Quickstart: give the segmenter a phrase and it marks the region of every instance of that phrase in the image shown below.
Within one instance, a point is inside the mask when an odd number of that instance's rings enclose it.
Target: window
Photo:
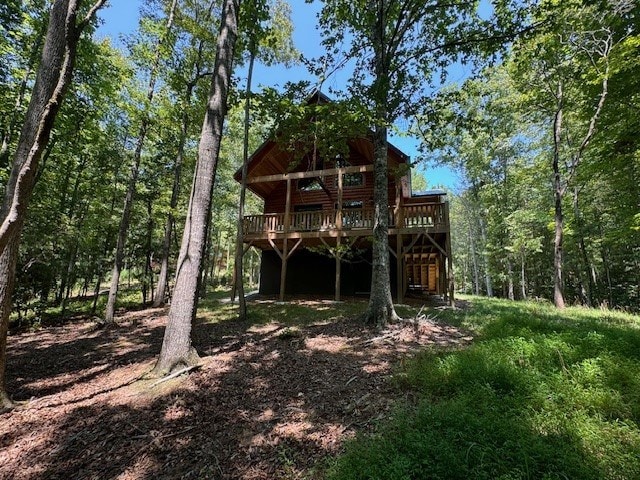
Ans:
[[[349,187],[360,186],[364,185],[364,177],[362,173],[348,173],[343,176],[343,187]],[[344,168],[352,165],[340,156],[335,158],[335,168]],[[336,179],[336,188],[338,184],[337,176]]]
[[[320,204],[303,204],[299,205],[294,205],[294,212],[298,213],[299,212],[306,212],[321,211],[322,209],[322,205]]]
[[[364,178],[362,173],[351,173],[349,174],[345,174],[343,180],[343,186],[346,187],[362,186],[364,183]]]
[[[321,182],[318,178],[306,178],[297,180],[298,191],[317,191],[323,189]]]
[[[343,210],[350,209],[362,209],[363,207],[363,201],[345,201],[342,206]]]

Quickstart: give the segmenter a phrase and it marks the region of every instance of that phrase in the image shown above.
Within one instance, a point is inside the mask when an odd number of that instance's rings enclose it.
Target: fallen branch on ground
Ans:
[[[202,364],[195,364],[197,365],[192,365],[178,370],[158,380],[152,384],[148,388],[150,389],[160,384],[178,376],[184,373],[186,373],[192,370],[198,369],[202,367]]]

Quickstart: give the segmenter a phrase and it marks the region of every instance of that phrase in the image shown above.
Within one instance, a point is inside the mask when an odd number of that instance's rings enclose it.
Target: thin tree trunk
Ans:
[[[508,282],[508,296],[509,300],[515,300],[514,288],[513,275],[513,268],[512,264],[511,259],[507,259],[506,262],[507,262]]]
[[[99,298],[99,294],[102,280],[101,274],[102,273],[98,272],[98,277],[96,283],[96,285],[94,291],[94,297],[92,305],[91,314],[95,315],[97,308],[97,303]]]
[[[217,43],[214,73],[200,140],[194,179],[176,273],[176,282],[167,325],[160,354],[153,373],[159,376],[182,364],[189,366],[199,362],[199,356],[191,344],[191,328],[196,314],[198,299],[198,284],[206,242],[207,229],[211,208],[211,202],[225,115],[227,108],[227,97],[230,80],[237,33],[238,15],[240,0],[225,0],[222,13],[222,19]]]
[[[174,179],[170,204],[170,208],[165,227],[162,252],[161,267],[156,293],[152,307],[159,307],[165,304],[168,287],[170,249],[175,219],[173,213],[177,206],[180,192],[181,177],[185,143],[188,133],[189,121],[188,106],[190,105],[193,88],[193,84],[189,84],[187,90],[185,98],[185,102],[177,154],[174,165]]]
[[[564,193],[560,171],[560,148],[563,114],[562,102],[563,94],[562,85],[558,84],[557,97],[559,102],[559,107],[555,115],[553,128],[554,132],[553,172],[554,178],[553,184],[554,190],[554,219],[555,223],[554,246],[554,303],[556,307],[561,309],[565,307],[563,276],[563,220],[562,201]]]
[[[244,209],[246,194],[246,182],[248,163],[250,110],[251,106],[251,86],[255,56],[255,45],[252,40],[249,49],[250,54],[247,77],[244,124],[243,155],[243,160],[241,177],[240,198],[238,214],[235,260],[234,284],[232,297],[235,297],[236,289],[238,294],[239,304],[239,319],[244,320],[246,317],[246,305],[243,276],[243,256],[244,252],[243,239],[243,231]]]
[[[373,135],[374,177],[374,214],[372,260],[372,276],[370,298],[364,317],[366,322],[380,328],[391,322],[399,319],[394,307],[391,294],[388,230],[389,214],[388,189],[388,144],[387,140],[388,108],[390,66],[394,48],[389,43],[385,27],[387,12],[382,4],[371,7],[376,9],[376,20],[373,26],[372,36],[374,52],[374,78],[372,87],[375,105],[376,124]]]
[[[483,219],[481,215],[478,215],[478,219],[483,247],[483,253],[482,253],[484,265],[484,272],[486,291],[488,297],[493,297],[493,289],[492,282],[489,270],[489,255],[487,251],[487,242],[486,227]]]
[[[606,249],[603,248],[601,251],[601,255],[603,263],[605,270],[605,274],[607,281],[607,299],[608,303],[607,306],[609,307],[613,306],[613,289],[608,255]]]
[[[471,226],[469,222],[469,237],[472,257],[473,271],[473,280],[474,294],[478,296],[480,295],[479,284],[479,272],[477,254],[474,241],[471,232]]]
[[[69,296],[71,284],[71,280],[75,266],[75,262],[77,253],[78,245],[76,241],[71,250],[67,264],[67,269],[63,276],[65,285],[69,285],[63,289],[67,292],[65,293],[60,302],[61,310],[60,316],[64,318],[66,311],[66,307]]]
[[[147,226],[145,264],[143,274],[142,294],[144,307],[147,303],[147,297],[152,300],[153,296],[153,276],[152,265],[151,265],[153,257],[152,247],[153,227],[152,202],[150,194],[147,199],[147,213],[148,217]]]
[[[150,122],[149,111],[144,111],[142,118],[132,165],[119,228],[114,261],[111,278],[111,284],[105,312],[105,325],[112,325],[114,321],[114,316],[124,253],[125,244],[130,221],[131,211],[135,195],[141,160],[141,154]],[[169,11],[165,33],[158,41],[155,52],[154,62],[151,69],[147,93],[147,98],[149,105],[153,101],[158,69],[161,57],[161,48],[172,29],[177,0],[173,0]]]
[[[212,224],[212,217],[213,209],[210,207],[205,233],[206,243],[205,250],[201,264],[200,269],[198,289],[199,293],[199,298],[203,299],[206,298],[207,288],[209,284],[209,277],[210,269],[208,268],[208,264],[211,260],[210,259],[212,240],[210,232]],[[214,183],[214,189],[215,187],[215,181]]]
[[[527,299],[526,283],[525,270],[525,259],[524,248],[521,253],[521,276],[520,280],[521,288],[521,295],[523,300]]]
[[[1,211],[2,224],[0,230],[0,407],[11,407],[11,402],[6,392],[4,376],[6,367],[6,338],[11,307],[11,301],[15,280],[15,269],[21,232],[38,171],[38,164],[49,141],[56,117],[72,77],[78,40],[83,30],[106,0],[99,0],[91,7],[83,20],[77,23],[77,14],[80,7],[80,0],[58,0],[52,6],[40,64],[13,161],[13,165],[5,191],[5,195]]]

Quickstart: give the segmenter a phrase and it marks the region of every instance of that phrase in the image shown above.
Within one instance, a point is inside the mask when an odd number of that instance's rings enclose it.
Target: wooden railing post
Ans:
[[[290,217],[291,195],[291,179],[287,176],[286,199],[285,208],[284,229],[284,233],[289,232],[290,226]]]

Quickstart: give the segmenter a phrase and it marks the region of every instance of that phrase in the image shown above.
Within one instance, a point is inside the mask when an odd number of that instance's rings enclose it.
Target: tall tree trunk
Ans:
[[[11,302],[15,281],[15,273],[18,255],[19,237],[14,237],[0,256],[0,411],[4,408],[11,408],[13,404],[7,392],[6,385],[6,351],[8,327],[12,304]]]
[[[225,0],[222,12],[222,19],[217,42],[215,63],[210,94],[202,129],[193,184],[176,272],[176,282],[167,325],[160,354],[154,369],[154,374],[161,375],[170,371],[179,364],[192,365],[198,362],[199,356],[191,344],[191,328],[196,314],[198,299],[198,282],[206,242],[207,226],[211,209],[211,201],[227,104],[227,96],[232,70],[232,66],[236,40],[240,0]]]
[[[573,197],[574,214],[576,225],[575,231],[577,232],[579,248],[581,253],[584,272],[587,278],[587,290],[584,295],[584,300],[589,307],[593,306],[594,302],[594,298],[595,284],[596,280],[593,275],[594,269],[588,255],[583,231],[584,225],[579,205],[579,189],[574,186],[574,199]],[[583,282],[583,274],[579,275],[581,283]]]
[[[40,64],[13,161],[13,165],[5,191],[5,195],[1,211],[2,224],[0,228],[0,402],[2,407],[11,406],[11,402],[6,392],[4,376],[6,365],[6,341],[20,237],[26,214],[36,178],[40,158],[47,145],[58,112],[72,77],[78,41],[83,30],[105,0],[98,0],[89,10],[83,21],[77,22],[77,15],[80,5],[80,0],[57,0],[52,6]]]
[[[115,309],[124,254],[124,250],[130,221],[131,211],[135,195],[141,159],[141,154],[149,125],[151,121],[148,110],[143,113],[132,165],[119,228],[114,261],[111,278],[111,284],[105,312],[105,324],[110,325],[114,323]],[[177,0],[173,0],[168,15],[165,33],[157,42],[153,64],[151,69],[147,91],[147,98],[149,106],[153,100],[157,78],[157,71],[160,63],[162,47],[172,29]]]
[[[92,303],[91,314],[94,315],[96,314],[97,306],[97,302],[98,302],[101,284],[102,281],[101,272],[97,272],[97,279],[94,291],[94,298]]]
[[[153,220],[152,203],[151,194],[147,198],[147,229],[145,242],[146,242],[145,248],[146,252],[145,257],[145,264],[143,274],[142,290],[143,306],[146,306],[147,302],[147,298],[152,299],[153,297],[153,271],[152,267],[153,255],[152,248],[153,226]]]
[[[193,77],[186,87],[180,134],[174,167],[174,179],[170,204],[170,209],[168,214],[164,233],[160,274],[159,275],[157,288],[153,303],[153,307],[159,307],[165,304],[167,298],[169,281],[169,264],[171,245],[175,223],[174,212],[178,204],[181,183],[182,167],[184,159],[184,151],[189,129],[190,123],[189,109],[194,89],[197,82],[202,76],[202,58],[204,46],[204,41],[200,40],[198,44],[197,53],[193,69]],[[215,1],[211,0],[206,18],[207,22],[210,18]]]
[[[387,11],[383,2],[369,8],[376,8],[376,20],[373,26],[372,36],[374,53],[374,78],[372,87],[374,98],[376,121],[373,137],[374,175],[374,212],[371,291],[368,306],[364,316],[366,322],[379,328],[384,326],[391,321],[395,321],[399,318],[395,311],[391,295],[388,229],[389,206],[388,197],[388,142],[387,142],[389,114],[387,103],[389,96],[389,77],[393,46],[389,44],[386,31]]]
[[[8,163],[10,154],[9,149],[18,120],[18,117],[22,108],[29,81],[34,67],[38,57],[38,53],[44,39],[43,32],[40,27],[34,35],[35,43],[32,47],[23,77],[20,84],[12,112],[5,129],[0,147],[0,168],[4,168]],[[42,29],[45,27],[42,24]]]
[[[249,52],[250,57],[248,66],[244,120],[243,159],[241,178],[240,195],[240,199],[238,211],[238,216],[236,242],[234,282],[232,298],[237,291],[239,302],[239,319],[244,320],[246,317],[246,305],[243,276],[243,256],[244,252],[243,237],[243,227],[244,207],[246,195],[246,182],[248,163],[250,110],[251,106],[251,85],[256,51],[254,41],[251,41]]]
[[[387,157],[387,126],[376,126],[374,136],[374,218],[372,264],[372,276],[370,297],[367,309],[365,313],[365,321],[379,328],[384,326],[388,323],[398,319],[393,304],[390,287],[390,270],[388,236],[388,180]]]
[[[554,130],[553,173],[554,177],[553,183],[554,191],[554,219],[555,223],[554,246],[554,303],[556,307],[561,309],[565,307],[563,276],[563,218],[562,201],[565,190],[563,186],[560,171],[560,147],[562,128],[563,113],[562,102],[563,94],[562,85],[558,84],[557,97],[560,103],[555,115],[553,128]]]
[[[209,262],[211,261],[210,257],[211,253],[212,241],[211,233],[213,209],[210,206],[208,219],[206,223],[206,229],[205,233],[206,243],[203,257],[201,262],[198,287],[199,296],[200,300],[206,298],[207,288],[210,282],[209,278],[210,270],[208,267]],[[214,182],[214,189],[215,187],[215,180]]]

